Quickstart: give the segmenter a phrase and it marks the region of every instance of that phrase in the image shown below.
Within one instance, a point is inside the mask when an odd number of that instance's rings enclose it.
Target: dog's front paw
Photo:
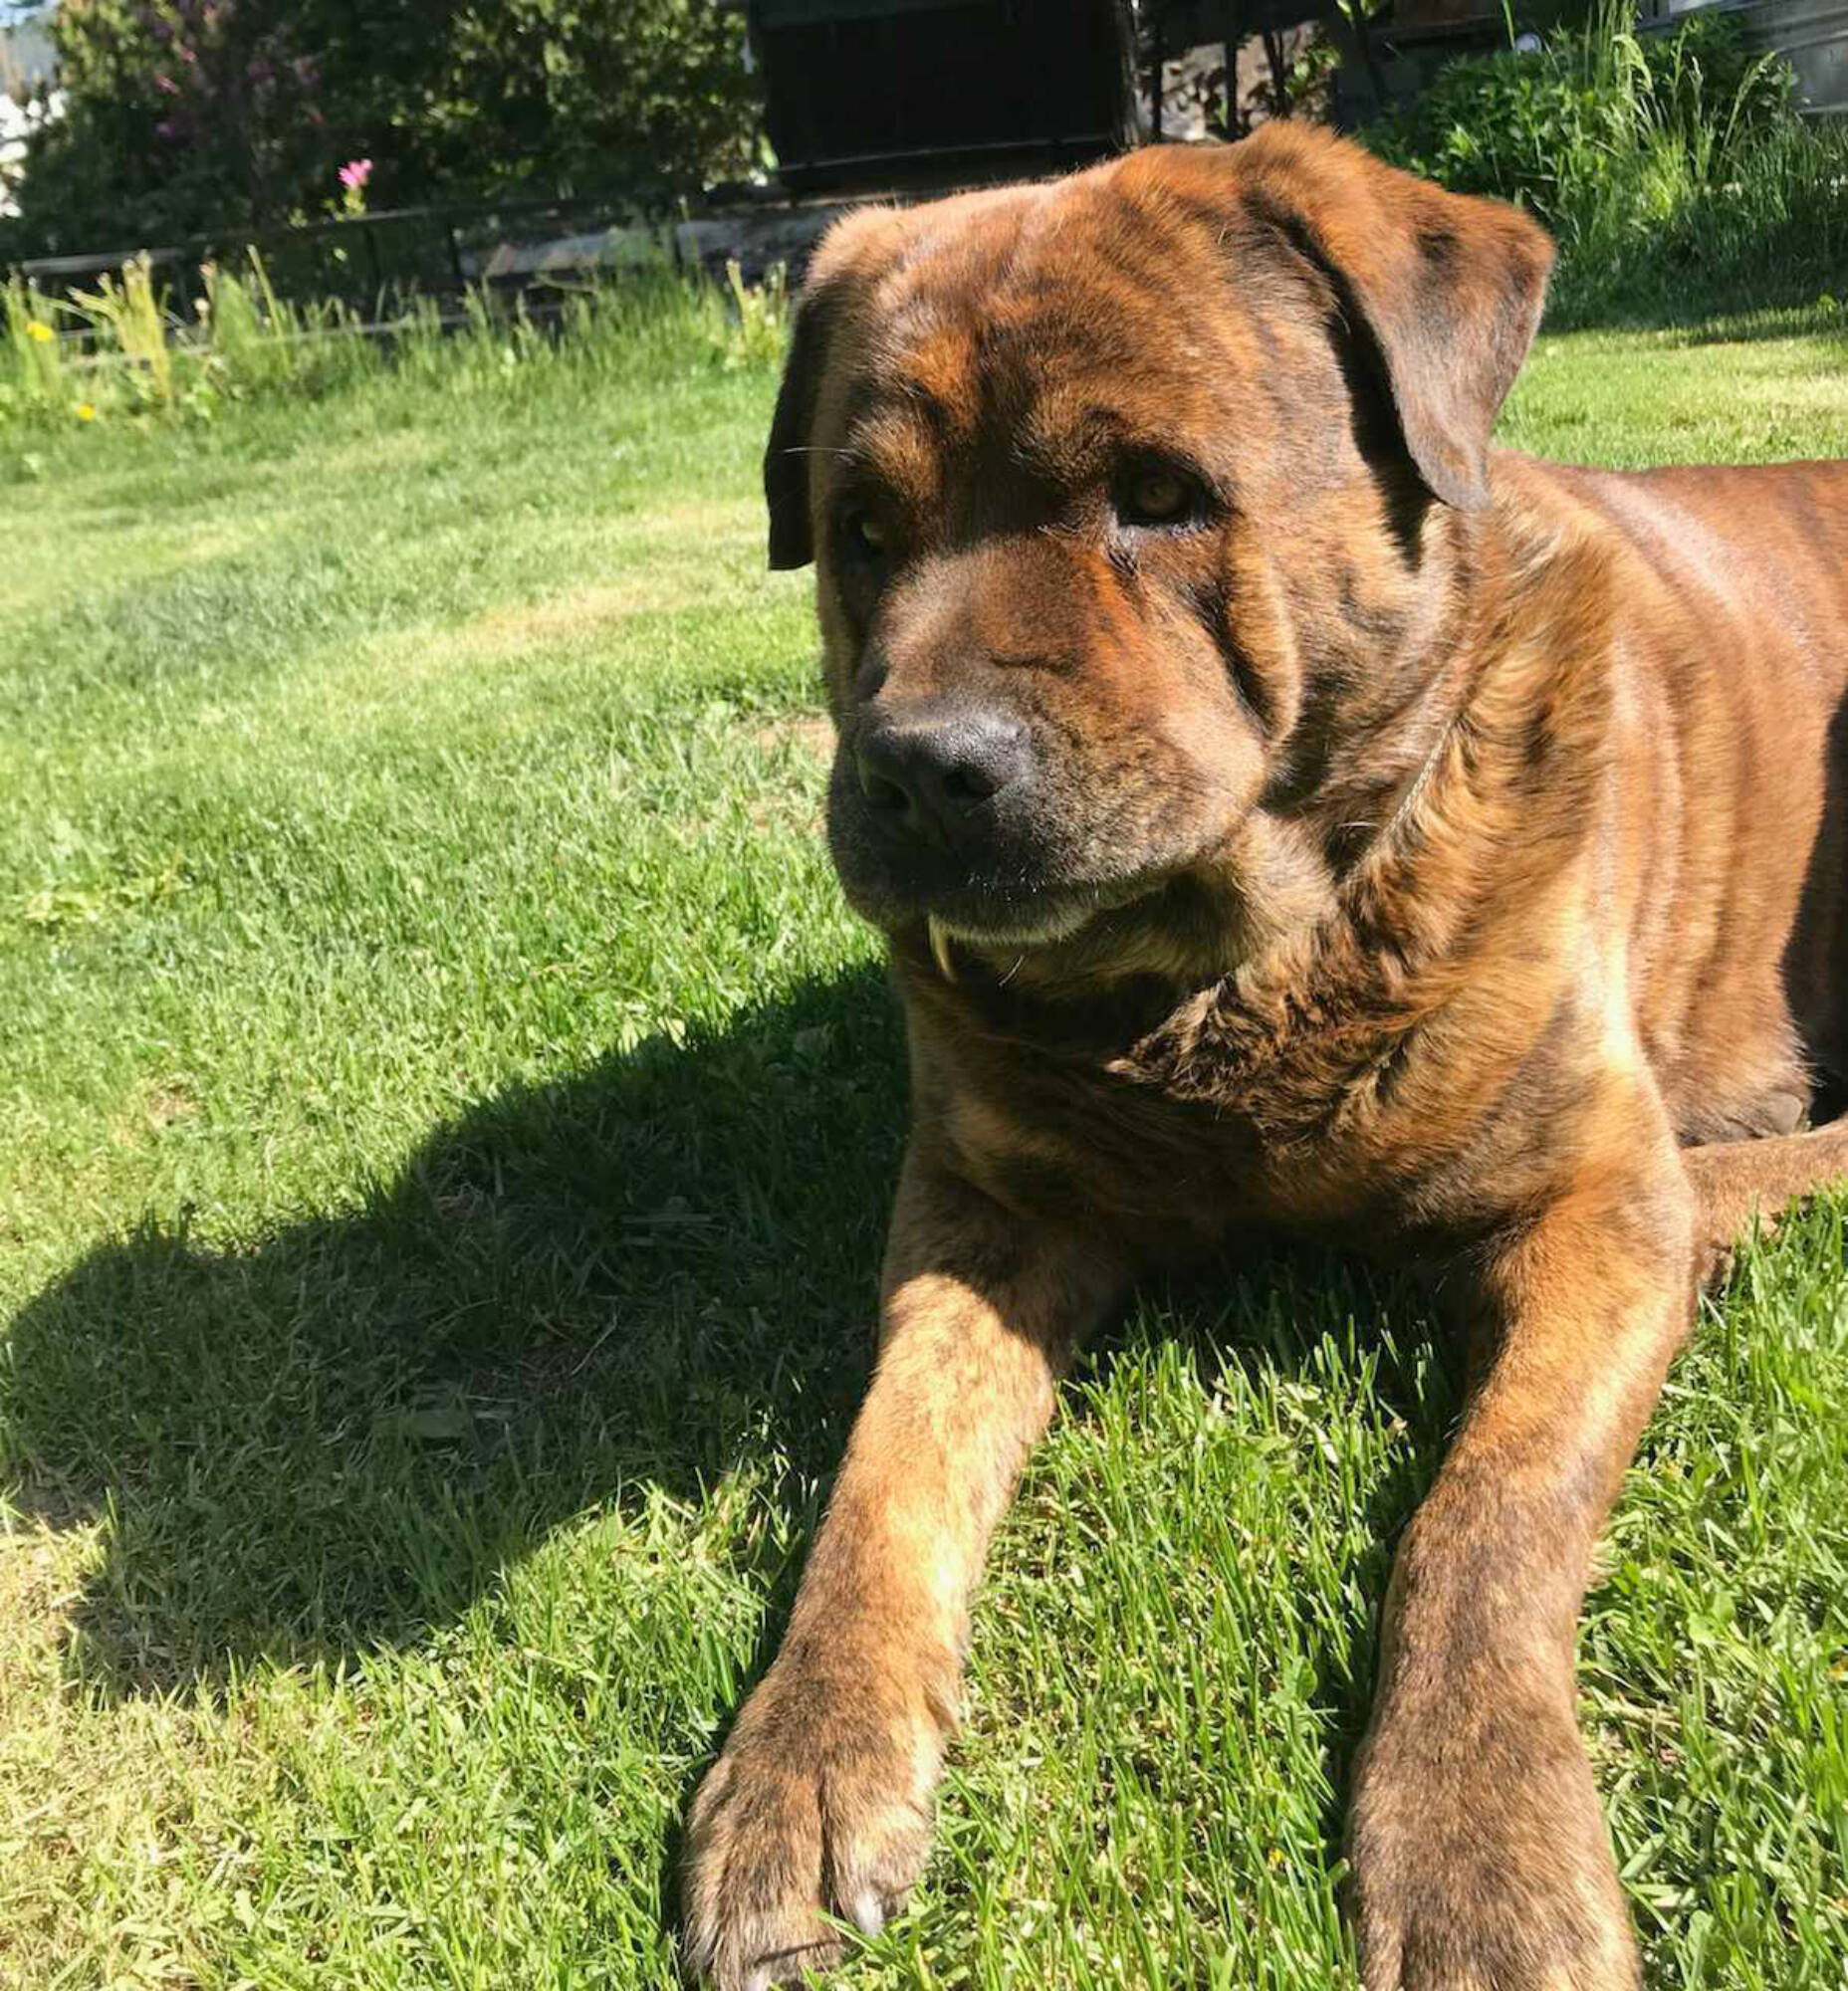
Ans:
[[[683,1890],[687,1974],[722,1991],[767,1991],[824,1968],[839,1956],[840,1942],[824,1913],[873,1934],[902,1902],[928,1855],[932,1793],[941,1763],[948,1718],[931,1695],[833,1665],[825,1673],[781,1659],[749,1700],[722,1755],[704,1780],[690,1814]]]
[[[1477,1723],[1453,1714],[1449,1721],[1382,1723],[1362,1753],[1349,1831],[1353,1901],[1363,1991],[1633,1991],[1639,1980],[1634,1940],[1583,1747],[1568,1717],[1497,1715]]]

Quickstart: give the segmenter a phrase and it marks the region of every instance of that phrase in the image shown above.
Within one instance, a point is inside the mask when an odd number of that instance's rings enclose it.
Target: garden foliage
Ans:
[[[1537,53],[1506,52],[1455,62],[1412,105],[1363,134],[1377,153],[1459,191],[1493,195],[1529,206],[1557,237],[1562,256],[1554,296],[1556,318],[1570,319],[1627,307],[1679,318],[1721,305],[1792,304],[1843,291],[1848,273],[1848,131],[1805,121],[1792,104],[1792,77],[1786,63],[1745,49],[1732,16],[1716,12],[1693,15],[1670,32],[1639,33],[1628,8],[1613,5],[1578,30],[1559,32]]]
[[[278,223],[339,208],[338,167],[358,156],[376,161],[368,202],[382,208],[446,197],[603,193],[644,207],[751,165],[757,101],[745,66],[743,20],[711,0],[65,0],[53,22],[65,113],[38,125],[13,194],[21,214],[0,222],[0,259],[160,244],[193,234]]]
[[[17,277],[0,284],[0,439],[33,440],[65,429],[211,425],[242,403],[319,401],[345,388],[391,383],[491,384],[512,406],[540,380],[555,382],[563,372],[599,392],[643,360],[663,376],[774,369],[788,339],[789,300],[781,268],[753,287],[734,262],[725,288],[678,278],[664,265],[610,285],[553,293],[529,308],[474,290],[446,317],[431,300],[411,300],[383,327],[364,330],[339,301],[303,306],[276,295],[261,257],[252,251],[235,264],[203,267],[203,302],[192,317],[179,314],[144,256],[69,297],[51,297]]]

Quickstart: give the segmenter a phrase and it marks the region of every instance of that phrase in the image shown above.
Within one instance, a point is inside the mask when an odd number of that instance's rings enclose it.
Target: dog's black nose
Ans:
[[[858,781],[866,801],[898,830],[935,833],[955,842],[972,812],[1027,773],[1030,746],[1023,722],[993,708],[966,704],[942,705],[931,701],[880,717],[862,729],[854,750]]]

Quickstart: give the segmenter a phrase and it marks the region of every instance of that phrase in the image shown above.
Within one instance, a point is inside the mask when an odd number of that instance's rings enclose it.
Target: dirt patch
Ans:
[[[149,1134],[156,1135],[197,1116],[201,1106],[192,1081],[186,1074],[171,1074],[135,1090],[117,1113],[113,1131],[116,1148],[140,1149]]]
[[[145,1107],[146,1117],[152,1126],[159,1129],[196,1115],[199,1103],[185,1077],[174,1077],[152,1088]]]
[[[493,609],[442,638],[436,647],[451,655],[472,660],[513,655],[535,648],[580,640],[638,613],[674,612],[696,606],[710,596],[710,588],[697,573],[641,572],[623,581],[582,586],[533,603]]]
[[[762,752],[773,753],[788,749],[819,765],[827,763],[833,757],[834,735],[832,724],[823,713],[801,713],[787,716],[759,727],[753,734],[753,742]]]
[[[0,1518],[0,1546],[18,1544],[22,1539],[43,1534],[62,1536],[94,1523],[102,1505],[101,1493],[81,1491],[63,1479],[32,1470],[22,1474],[0,1492],[0,1500],[11,1514]],[[4,1616],[4,1590],[0,1588],[0,1616]]]

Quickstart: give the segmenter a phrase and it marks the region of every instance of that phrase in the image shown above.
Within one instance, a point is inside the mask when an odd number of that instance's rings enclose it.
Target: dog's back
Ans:
[[[1619,679],[1609,876],[1635,893],[1625,963],[1644,1048],[1687,1140],[1786,1131],[1800,1119],[1814,1082],[1831,1095],[1848,1075],[1848,464],[1816,463],[1605,473],[1508,456],[1498,458],[1498,480],[1553,530],[1591,534],[1603,550],[1613,619],[1611,661]]]

